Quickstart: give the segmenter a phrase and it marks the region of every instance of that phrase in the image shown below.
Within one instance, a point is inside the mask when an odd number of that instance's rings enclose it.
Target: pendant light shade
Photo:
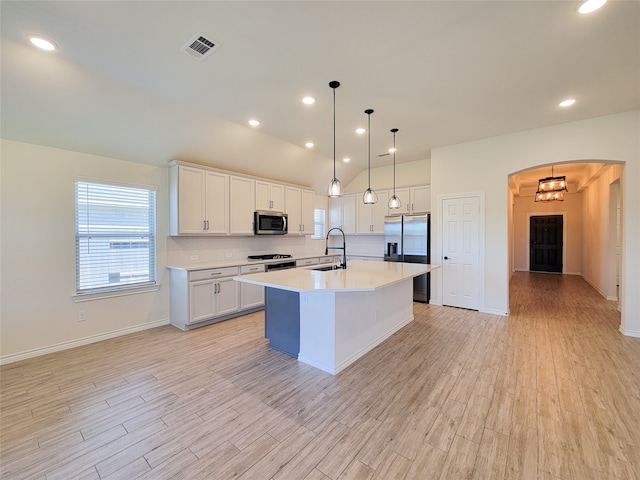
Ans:
[[[566,176],[554,176],[552,165],[552,172],[550,177],[539,179],[538,186],[535,197],[535,202],[564,201],[564,193],[567,189]]]
[[[330,183],[328,187],[328,197],[334,198],[343,196],[344,191],[341,182],[337,179],[336,174],[336,119],[335,96],[335,91],[341,84],[337,81],[332,81],[328,84],[333,90],[333,178]]]
[[[366,113],[368,117],[368,187],[365,191],[363,195],[363,200],[364,204],[373,204],[377,203],[378,198],[376,193],[371,187],[371,182],[370,178],[371,170],[371,128],[370,115],[375,111],[372,109],[368,109],[363,113]]]
[[[396,194],[396,132],[398,131],[397,127],[390,130],[393,134],[393,195],[389,198],[388,207],[390,209],[398,209],[402,207],[402,202]]]

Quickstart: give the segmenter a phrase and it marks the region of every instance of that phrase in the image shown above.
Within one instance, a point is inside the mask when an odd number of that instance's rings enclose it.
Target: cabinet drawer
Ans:
[[[264,263],[259,265],[249,265],[241,266],[240,269],[240,274],[242,275],[254,273],[260,273],[265,271],[265,267]]]
[[[318,263],[318,258],[308,258],[310,259],[306,259],[296,260],[296,267],[308,266],[313,265],[317,265]]]
[[[219,278],[224,277],[234,276],[238,274],[238,267],[224,267],[226,268],[213,269],[201,270],[193,271],[189,272],[189,281],[195,281],[202,280]]]
[[[340,260],[336,260],[336,257],[332,256],[327,256],[323,257],[320,257],[319,262],[321,264],[327,264],[332,263]]]

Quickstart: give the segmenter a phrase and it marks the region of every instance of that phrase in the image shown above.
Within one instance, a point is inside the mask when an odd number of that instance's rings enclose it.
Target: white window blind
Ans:
[[[314,232],[311,238],[324,238],[325,222],[325,209],[314,209]]]
[[[155,248],[156,240],[155,203],[156,191],[151,189],[77,181],[75,185],[76,265],[76,289],[78,294],[110,291],[155,284],[156,278],[156,261]]]

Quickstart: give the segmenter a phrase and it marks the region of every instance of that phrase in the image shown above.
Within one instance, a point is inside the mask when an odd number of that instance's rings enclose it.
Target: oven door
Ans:
[[[265,212],[257,211],[254,214],[254,233],[257,235],[282,235],[288,233],[288,215],[283,213]]]

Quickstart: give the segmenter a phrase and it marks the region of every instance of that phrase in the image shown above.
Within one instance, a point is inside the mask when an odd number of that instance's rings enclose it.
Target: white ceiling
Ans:
[[[378,157],[392,144],[391,128],[397,128],[398,162],[426,159],[433,148],[571,121],[640,108],[640,1],[611,0],[599,11],[586,17],[578,14],[576,1],[301,1],[287,2],[149,1],[42,1],[1,1],[2,52],[2,137],[162,166],[172,159],[186,160],[324,189],[332,175],[333,142],[332,92],[327,82],[338,79],[342,84],[336,91],[337,157],[351,156],[351,164],[338,163],[337,175],[346,185],[367,166],[367,137],[354,135],[355,127],[366,126],[365,108],[373,108],[371,135],[372,167],[392,163],[392,156]],[[195,60],[179,49],[198,32],[222,46],[204,61]],[[28,34],[43,34],[56,42],[60,50],[48,54],[27,45]],[[576,105],[566,110],[556,104],[569,95],[578,99]],[[319,100],[310,108],[299,101],[308,93]],[[257,130],[245,124],[251,116],[263,123]],[[317,145],[312,152],[302,146],[309,139]]]

